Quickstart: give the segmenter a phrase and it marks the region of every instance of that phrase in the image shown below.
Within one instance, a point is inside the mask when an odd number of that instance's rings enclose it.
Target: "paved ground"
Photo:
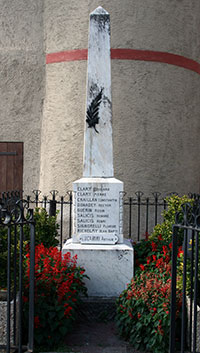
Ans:
[[[142,353],[144,352],[139,352],[130,347],[128,343],[119,338],[115,325],[114,321],[105,322],[100,322],[78,323],[71,334],[67,336],[67,337],[64,343],[68,346],[71,352],[84,353]]]

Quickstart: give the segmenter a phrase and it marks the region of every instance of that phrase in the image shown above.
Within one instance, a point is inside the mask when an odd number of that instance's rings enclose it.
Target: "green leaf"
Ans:
[[[56,312],[54,311],[49,311],[48,315],[51,321],[56,315]]]
[[[60,332],[64,337],[67,332],[68,328],[65,326],[60,326],[59,329]]]

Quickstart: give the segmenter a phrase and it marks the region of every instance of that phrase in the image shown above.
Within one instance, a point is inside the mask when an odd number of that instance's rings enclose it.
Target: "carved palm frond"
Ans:
[[[92,101],[90,105],[87,110],[86,119],[87,124],[88,122],[88,128],[94,127],[95,131],[98,133],[99,133],[96,129],[96,124],[100,123],[99,122],[99,115],[98,117],[99,111],[99,107],[102,100],[103,87],[100,92],[98,94]]]

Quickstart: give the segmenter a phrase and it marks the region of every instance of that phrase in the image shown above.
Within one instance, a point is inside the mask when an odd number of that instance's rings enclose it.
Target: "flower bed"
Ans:
[[[70,253],[65,254],[63,259],[61,252],[55,247],[45,248],[42,243],[35,248],[35,317],[34,321],[35,327],[35,343],[41,345],[47,345],[51,347],[60,342],[64,335],[69,332],[76,317],[76,313],[77,307],[80,302],[80,298],[81,294],[86,294],[86,288],[84,284],[85,271],[83,268],[77,267],[76,257],[71,258]],[[23,297],[24,305],[24,319],[26,323],[28,319],[28,298],[30,262],[30,254],[27,252],[26,259],[25,286],[26,289]]]
[[[117,301],[117,322],[120,334],[126,338],[136,349],[159,353],[167,353],[169,348],[170,307],[171,275],[171,252],[172,244],[164,241],[161,235],[153,241],[148,240],[142,241],[138,244],[135,244],[135,276],[127,287],[127,289],[122,293]],[[178,320],[181,307],[181,290],[177,291],[177,308],[176,315]],[[179,249],[179,257],[182,252],[181,246]]]
[[[180,220],[184,218],[182,205],[190,203],[192,208],[195,201],[190,199],[186,196],[180,197],[173,195],[166,199],[168,206],[167,210],[164,210],[163,215],[164,220],[162,224],[157,224],[154,229],[152,234],[144,240],[134,246],[135,254],[135,277],[128,286],[126,290],[122,293],[117,301],[117,321],[120,333],[136,347],[134,348],[160,353],[168,352],[169,346],[169,334],[170,320],[169,308],[171,280],[171,269],[172,227],[175,222],[175,216],[178,211]],[[178,234],[178,256],[177,283],[176,324],[177,328],[176,332],[178,336],[180,335],[180,315],[182,296],[183,262],[183,252],[181,247],[184,237],[183,229],[179,229]],[[190,266],[187,272],[187,277],[186,288],[190,287]],[[200,264],[199,262],[198,278],[200,278]],[[178,342],[180,337],[177,337]]]

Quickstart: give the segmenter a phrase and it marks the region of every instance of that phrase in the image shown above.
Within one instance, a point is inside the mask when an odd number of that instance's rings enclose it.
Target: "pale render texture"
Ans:
[[[115,177],[124,181],[125,190],[129,196],[139,189],[147,193],[158,191],[165,193],[175,191],[181,193],[193,191],[199,192],[199,142],[200,122],[199,118],[200,104],[200,79],[198,74],[189,70],[164,63],[122,60],[111,60],[112,76],[113,141]],[[83,134],[85,121],[85,93],[87,66],[86,61],[75,61],[47,65],[46,92],[43,121],[44,125],[42,135],[43,147],[41,155],[41,189],[47,190],[56,188],[63,192],[71,187],[71,182],[82,176],[82,148],[84,144]],[[199,61],[200,41],[199,33],[200,23],[200,1],[179,1],[151,0],[147,2],[126,0],[122,1],[101,1],[101,5],[111,14],[111,47],[163,51],[185,56]],[[99,5],[98,1],[65,2],[49,0],[45,7],[46,49],[48,53],[66,50],[88,48],[88,24],[89,14]]]
[[[1,63],[0,70],[0,119],[1,123],[0,142],[6,141],[13,142],[24,142],[24,172],[23,181],[25,192],[29,192],[39,186],[40,162],[41,120],[44,95],[45,73],[44,39],[43,28],[43,18],[44,2],[39,0],[28,1],[20,0],[14,1],[1,1],[0,12],[1,23],[0,30],[0,59]]]

